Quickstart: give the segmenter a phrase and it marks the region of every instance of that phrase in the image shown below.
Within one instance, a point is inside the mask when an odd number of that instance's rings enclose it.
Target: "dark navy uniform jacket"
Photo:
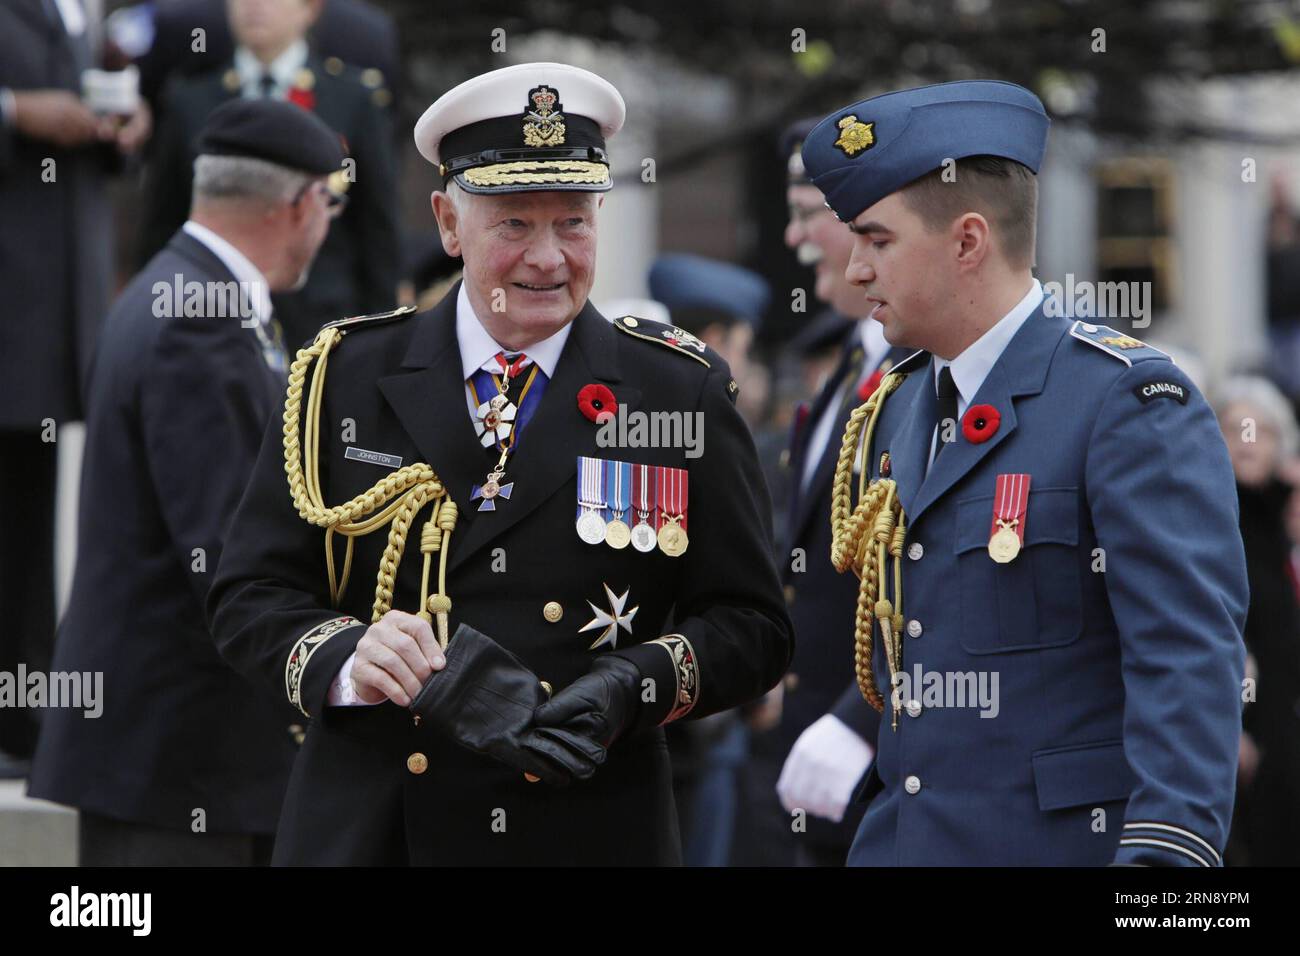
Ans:
[[[912,690],[923,706],[903,711],[896,731],[890,728],[888,674],[878,638],[873,662],[886,704],[875,762],[862,791],[869,804],[848,861],[857,865],[1099,865],[1113,862],[1195,866],[1219,865],[1233,806],[1244,660],[1242,630],[1248,596],[1232,469],[1212,410],[1188,378],[1164,354],[1134,342],[1103,344],[1119,332],[1044,315],[1041,305],[1013,337],[971,403],[996,407],[1001,423],[988,440],[974,444],[959,433],[925,475],[937,405],[931,357],[919,352],[896,368],[908,378],[885,404],[869,456],[873,477],[887,449],[909,528],[903,559],[904,672],[999,675],[996,716],[981,717],[979,707],[933,706],[944,699]],[[1032,476],[1023,549],[1011,563],[997,564],[987,553],[997,475],[1024,472]]]
[[[659,688],[680,687],[672,658],[655,639],[670,633],[684,635],[693,648],[698,682],[690,719],[735,707],[772,687],[787,667],[793,645],[772,555],[769,501],[748,430],[733,405],[735,389],[725,362],[709,349],[667,346],[653,322],[618,331],[589,304],[577,316],[552,377],[506,468],[514,493],[490,512],[477,511],[469,497],[499,456],[481,446],[470,421],[455,326],[458,287],[428,313],[353,327],[330,355],[321,416],[321,484],[326,505],[342,504],[371,486],[393,467],[349,458],[340,423],[352,419],[357,447],[431,465],[460,509],[448,550],[447,590],[452,631],[461,621],[494,638],[558,691],[588,671],[598,653],[626,655]],[[311,642],[295,691],[310,727],[292,775],[275,848],[276,863],[379,864],[667,864],[681,862],[663,723],[674,709],[674,693],[659,692],[590,780],[564,789],[526,782],[518,771],[458,746],[390,701],[371,707],[326,707],[328,688],[370,624],[376,569],[388,535],[380,533],[357,540],[349,587],[338,607],[331,607],[321,530],[299,517],[286,484],[282,429],[270,428],[241,506],[208,605],[222,654],[285,701],[290,657]],[[688,469],[687,550],[679,557],[585,544],[576,533],[578,455]],[[698,459],[672,447],[605,448],[577,403],[579,390],[604,383],[630,412],[700,411],[705,443]],[[606,586],[638,611],[613,648],[592,649],[592,606],[608,610]],[[392,608],[417,610],[422,561],[414,522],[396,578]],[[413,752],[427,756],[427,773],[407,769]]]
[[[209,832],[273,834],[303,721],[291,708],[258,695],[254,687],[221,659],[208,634],[203,609],[232,516],[244,489],[266,425],[274,417],[283,386],[283,374],[268,367],[258,335],[235,317],[158,317],[156,282],[171,296],[176,275],[186,283],[234,283],[230,271],[202,242],[181,231],[124,290],[107,319],[93,367],[80,498],[77,560],[70,600],[55,643],[54,671],[103,673],[102,715],[91,719],[75,708],[45,711],[30,786],[33,795],[123,820],[188,831],[202,808]]]

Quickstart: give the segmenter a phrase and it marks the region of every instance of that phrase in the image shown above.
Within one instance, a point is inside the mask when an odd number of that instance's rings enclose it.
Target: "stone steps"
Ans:
[[[0,866],[77,866],[77,816],[75,811],[46,801],[29,798],[25,794],[26,780],[1,780],[0,785]]]

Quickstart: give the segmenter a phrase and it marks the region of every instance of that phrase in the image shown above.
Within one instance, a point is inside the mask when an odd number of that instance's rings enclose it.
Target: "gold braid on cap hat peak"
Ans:
[[[901,672],[902,594],[902,553],[906,532],[905,521],[894,478],[870,479],[872,437],[885,399],[901,385],[907,374],[887,374],[871,397],[851,413],[843,437],[832,484],[831,527],[832,531],[831,562],[839,573],[851,569],[860,580],[855,623],[855,673],[858,686],[865,699],[879,712],[885,707],[875,683],[872,662],[875,621],[879,621],[894,697],[893,727],[897,728],[898,708],[895,675]],[[851,507],[851,482],[864,420],[867,430],[861,445],[862,466],[858,484],[856,506]],[[886,595],[887,554],[893,558],[894,582],[894,603]]]
[[[290,368],[283,422],[283,443],[286,475],[292,500],[303,520],[326,529],[325,548],[331,600],[338,607],[349,580],[354,540],[390,524],[387,546],[380,560],[372,613],[372,624],[391,609],[393,585],[414,515],[431,499],[434,506],[421,532],[420,549],[424,557],[418,616],[431,623],[436,615],[438,639],[444,649],[448,642],[448,614],[452,604],[446,593],[446,564],[451,534],[459,511],[430,465],[418,462],[397,469],[343,505],[328,507],[324,504],[319,481],[319,452],[320,416],[328,356],[345,334],[343,329],[328,327],[321,329],[311,346],[299,350]],[[336,532],[346,537],[346,551],[341,580],[336,577],[332,538]],[[307,369],[315,361],[307,401],[305,434],[300,437],[301,401]],[[437,594],[428,594],[432,557],[440,551]]]

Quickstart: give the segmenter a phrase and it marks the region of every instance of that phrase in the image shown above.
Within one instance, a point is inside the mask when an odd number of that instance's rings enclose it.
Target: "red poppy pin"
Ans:
[[[995,434],[1000,424],[1000,414],[994,406],[986,404],[978,404],[970,407],[962,418],[962,431],[965,438],[972,443],[983,443]]]
[[[884,376],[885,372],[883,368],[878,368],[866,379],[862,382],[858,389],[857,396],[860,401],[867,401],[879,386]]]
[[[618,406],[614,393],[605,385],[597,383],[591,383],[582,387],[579,391],[577,397],[579,409],[586,418],[593,422],[600,423],[616,414]]]
[[[314,111],[316,103],[314,92],[310,89],[306,89],[299,86],[294,86],[289,89],[286,97],[288,101],[310,112]]]

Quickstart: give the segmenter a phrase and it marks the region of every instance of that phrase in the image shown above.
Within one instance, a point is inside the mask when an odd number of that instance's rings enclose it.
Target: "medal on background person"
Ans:
[[[657,537],[658,547],[670,557],[677,557],[685,552],[689,544],[685,526],[687,503],[687,470],[665,466],[656,466],[658,489],[658,504],[661,522]]]
[[[623,519],[629,507],[631,499],[631,463],[616,461],[607,461],[606,498],[612,516],[605,528],[605,540],[611,547],[621,550],[629,545],[631,538],[630,529]]]
[[[996,480],[993,518],[988,546],[989,556],[997,563],[1005,564],[1015,559],[1023,546],[1025,525],[1031,476],[1027,474],[999,474]]]
[[[644,554],[653,551],[657,545],[657,537],[651,520],[655,508],[657,467],[635,463],[632,467],[631,483],[632,503],[636,511],[637,522],[631,530],[631,545]]]
[[[589,544],[599,544],[605,540],[606,530],[606,523],[602,515],[606,505],[605,498],[605,471],[606,462],[600,459],[579,456],[578,461],[579,480],[578,491],[578,504],[579,508],[576,527],[580,539]]]

